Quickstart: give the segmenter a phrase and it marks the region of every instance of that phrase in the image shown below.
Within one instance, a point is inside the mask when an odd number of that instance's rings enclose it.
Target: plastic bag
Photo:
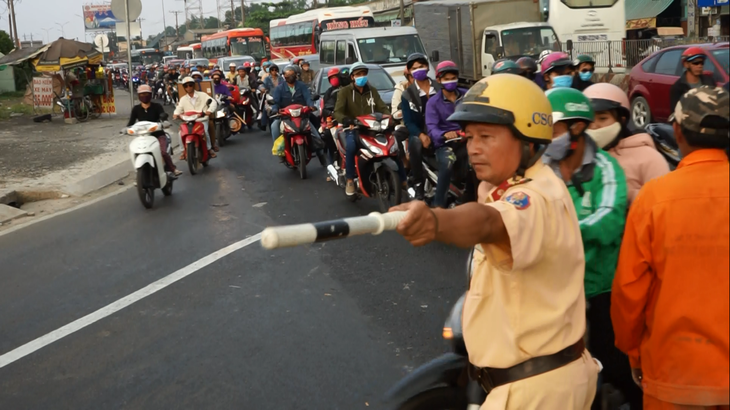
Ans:
[[[280,135],[276,140],[273,145],[272,150],[272,155],[277,156],[284,156],[285,146],[284,139],[283,135]]]

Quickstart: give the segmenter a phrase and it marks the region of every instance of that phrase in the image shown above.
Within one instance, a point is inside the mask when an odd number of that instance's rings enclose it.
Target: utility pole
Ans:
[[[244,0],[241,0],[241,24],[242,28],[245,27],[245,4]]]
[[[163,26],[163,40],[164,44],[163,51],[167,46],[167,29],[165,16],[164,1],[165,0],[161,0],[162,6]]]
[[[236,18],[235,13],[234,0],[231,0],[231,18],[232,20],[230,29],[236,28],[236,24],[235,22]]]
[[[142,29],[142,22],[147,19],[145,19],[140,17],[139,19],[138,17],[138,21],[140,25],[140,37],[143,46],[145,45],[144,40]]]
[[[220,0],[216,0],[216,8],[218,24],[218,28],[219,30],[221,29],[220,10]]]
[[[10,5],[10,1],[12,0],[7,0],[8,13],[9,31],[8,29],[9,36],[15,47],[15,43],[16,45],[15,39],[13,35],[13,23],[11,10]]]
[[[179,28],[178,15],[182,12],[178,11],[171,11],[170,13],[174,14],[175,16],[175,21],[176,37],[178,41],[179,39]]]
[[[14,0],[9,0],[10,7],[10,11],[13,22],[13,35],[15,39],[16,43],[16,45],[20,50],[21,46],[20,40],[18,36],[17,29],[17,22],[14,7]]]

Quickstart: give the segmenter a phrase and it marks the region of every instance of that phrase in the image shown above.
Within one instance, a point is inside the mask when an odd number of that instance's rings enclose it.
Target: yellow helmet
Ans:
[[[468,123],[481,123],[507,125],[511,127],[516,137],[527,142],[542,144],[548,144],[552,141],[553,131],[552,107],[543,90],[532,81],[524,77],[513,74],[495,74],[481,80],[474,85],[465,95],[462,100],[448,120],[461,123],[462,127]]]

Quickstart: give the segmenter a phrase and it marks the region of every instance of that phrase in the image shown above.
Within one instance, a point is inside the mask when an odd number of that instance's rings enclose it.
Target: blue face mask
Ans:
[[[356,86],[360,87],[364,87],[367,83],[368,78],[366,77],[368,76],[361,76],[363,77],[359,77],[355,78],[355,82]]]
[[[573,80],[573,76],[569,75],[559,75],[561,76],[557,76],[552,79],[553,87],[554,88],[570,88],[572,85]]]
[[[592,77],[593,72],[587,71],[589,72],[581,72],[580,71],[579,76],[582,81],[590,81]]]

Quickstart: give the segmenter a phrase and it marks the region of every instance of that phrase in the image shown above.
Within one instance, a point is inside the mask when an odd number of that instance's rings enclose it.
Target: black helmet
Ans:
[[[421,53],[412,53],[407,57],[406,66],[406,67],[409,71],[415,62],[420,62],[426,65],[429,65],[427,56],[425,54]]]
[[[516,62],[521,69],[522,69],[524,74],[530,73],[530,75],[535,74],[538,70],[536,61],[532,58],[528,56],[520,57]]]

